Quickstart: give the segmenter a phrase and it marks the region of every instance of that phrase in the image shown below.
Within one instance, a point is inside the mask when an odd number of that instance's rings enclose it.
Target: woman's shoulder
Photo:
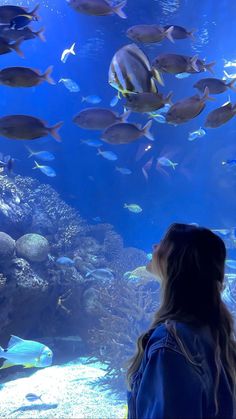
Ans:
[[[193,354],[201,352],[206,346],[210,347],[212,343],[211,335],[208,326],[200,326],[195,324],[178,321],[169,321],[164,323],[159,324],[153,331],[150,337],[146,348],[146,352],[148,357],[155,351],[161,348],[165,348],[170,349],[179,353],[183,355],[183,347]]]

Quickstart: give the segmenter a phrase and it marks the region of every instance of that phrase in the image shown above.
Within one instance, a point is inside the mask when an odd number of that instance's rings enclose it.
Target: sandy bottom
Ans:
[[[19,377],[19,373],[14,377],[11,376],[11,381],[3,382],[0,386],[0,418],[56,418],[113,419],[111,418],[122,419],[125,417],[125,410],[124,406],[126,401],[122,403],[113,396],[103,391],[97,386],[91,386],[91,381],[103,376],[106,373],[99,362],[88,365],[84,365],[85,358],[80,358],[77,362],[75,361],[62,365],[37,370],[33,375],[26,377]],[[29,402],[25,397],[27,393],[33,393],[41,396],[42,401]]]

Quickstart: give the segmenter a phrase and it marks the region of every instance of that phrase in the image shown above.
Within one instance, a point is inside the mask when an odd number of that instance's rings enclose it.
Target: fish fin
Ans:
[[[172,106],[173,104],[172,99],[173,93],[172,91],[170,92],[169,93],[164,99],[164,103],[167,104],[171,105]]]
[[[206,69],[212,74],[214,74],[214,70],[211,68],[217,63],[215,61],[204,65],[205,69]]]
[[[29,368],[33,368],[36,366],[32,364],[24,364],[23,368],[25,369]]]
[[[70,53],[73,55],[76,55],[74,48],[75,48],[76,43],[73,43],[70,49]]]
[[[199,68],[197,64],[198,56],[199,55],[197,55],[193,56],[190,60],[190,64],[193,70],[196,70],[194,71],[199,72]]]
[[[24,342],[25,341],[21,338],[14,335],[11,335],[11,337],[9,341],[7,349],[9,349],[16,345],[17,344]]]
[[[22,58],[24,58],[24,54],[19,47],[20,47],[20,45],[24,40],[24,38],[22,37],[18,39],[14,44],[10,44],[9,47],[9,48],[13,50]]]
[[[131,111],[129,110],[128,110],[124,111],[124,112],[121,116],[121,120],[122,122],[126,122],[131,113]]]
[[[49,66],[45,72],[41,77],[45,80],[50,84],[54,85],[56,84],[52,77],[51,78],[51,74],[53,70],[53,66],[51,66],[53,65]]]
[[[174,26],[170,26],[165,32],[165,36],[173,43],[175,43],[174,38],[173,39],[172,35],[174,28]]]
[[[0,370],[8,368],[13,366],[16,364],[11,363],[11,362],[7,360],[5,361],[4,361],[0,368]]]
[[[227,85],[227,87],[228,87],[234,91],[236,91],[236,87],[234,85],[235,81],[236,83],[236,78],[232,79]]]
[[[36,13],[38,10],[40,6],[40,3],[36,4],[36,5],[33,10],[29,13],[27,13],[35,18],[35,20],[37,20],[38,22],[39,18],[39,17]]]
[[[127,0],[122,1],[121,3],[114,7],[112,9],[117,15],[123,19],[126,19],[127,17],[123,10],[122,9],[126,6]]]
[[[150,131],[152,124],[153,121],[149,120],[145,126],[143,127],[142,131],[144,136],[149,139],[149,140],[154,141],[154,138]]]
[[[215,98],[209,96],[209,88],[207,87],[205,87],[204,93],[201,99],[203,102],[207,100],[211,101],[215,101]]]
[[[60,121],[60,122],[49,128],[48,127],[48,131],[51,135],[56,141],[61,142],[61,138],[58,132],[56,132],[60,129],[64,122],[62,121]]]
[[[152,69],[152,73],[153,77],[157,80],[159,84],[163,86],[165,85],[164,82],[163,78],[161,74],[157,69],[153,68]]]
[[[43,26],[41,29],[35,32],[35,34],[42,42],[46,42],[46,39],[44,35],[45,28]]]

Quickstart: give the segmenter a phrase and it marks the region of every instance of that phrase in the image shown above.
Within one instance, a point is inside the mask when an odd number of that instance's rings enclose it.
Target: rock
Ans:
[[[0,265],[4,265],[6,264],[13,258],[15,250],[15,240],[11,239],[13,238],[7,234],[3,232],[0,232]]]
[[[48,258],[49,248],[49,244],[46,238],[38,234],[26,234],[19,238],[16,242],[16,252],[18,257],[34,262],[40,262],[44,261]]]

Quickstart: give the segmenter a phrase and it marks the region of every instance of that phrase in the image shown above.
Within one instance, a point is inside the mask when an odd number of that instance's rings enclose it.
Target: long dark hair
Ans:
[[[231,314],[221,298],[221,291],[223,287],[226,250],[223,240],[208,229],[194,225],[172,224],[159,245],[157,251],[153,253],[152,272],[157,274],[161,278],[162,294],[162,299],[160,307],[154,315],[154,319],[149,329],[138,338],[137,345],[137,351],[129,362],[127,376],[128,388],[131,389],[133,375],[138,369],[142,360],[144,351],[149,338],[154,329],[161,323],[166,323],[170,320],[189,322],[196,322],[201,325],[209,325],[215,344],[215,360],[217,371],[215,390],[215,397],[216,411],[218,411],[217,397],[221,365],[222,361],[229,378],[233,396],[236,396],[236,344],[234,332],[234,322]],[[172,330],[178,341],[180,340],[176,334],[176,330]]]

